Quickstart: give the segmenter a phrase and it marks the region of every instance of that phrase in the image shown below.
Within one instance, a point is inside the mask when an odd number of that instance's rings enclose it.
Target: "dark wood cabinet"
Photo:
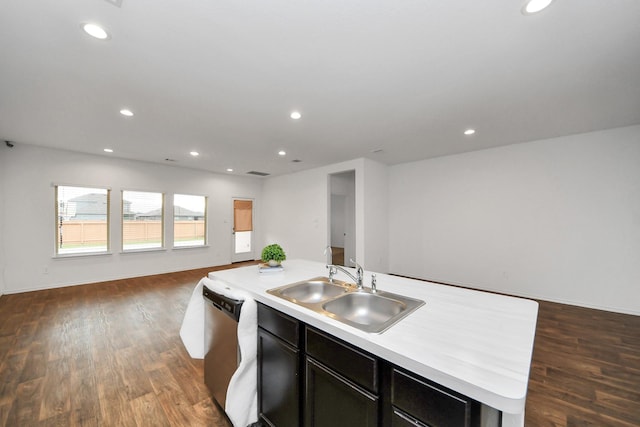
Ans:
[[[338,373],[307,356],[306,361],[305,423],[304,427],[351,427],[355,426],[368,427],[378,427],[378,397],[353,383]]]
[[[396,409],[393,410],[391,425],[393,427],[430,427],[422,423],[416,419],[405,413]]]
[[[459,427],[500,426],[500,413],[454,391],[398,367],[346,342],[266,306],[258,304],[258,402],[261,425],[272,427]]]
[[[301,384],[300,379],[302,355],[298,347],[299,339],[299,324],[297,320],[259,304],[258,309],[258,346],[257,350],[258,360],[258,410],[261,423],[266,426],[279,427],[296,427],[301,425]]]
[[[392,367],[391,402],[393,409],[393,426],[418,426],[425,425],[431,427],[473,427],[480,426],[480,412],[481,408],[479,403],[467,397],[425,379]]]
[[[377,359],[331,336],[308,326],[305,330],[305,346],[306,350],[305,363],[305,427],[350,427],[354,426],[375,427],[379,425],[378,366]]]
[[[306,327],[305,332],[305,342],[306,354],[344,376],[353,382],[373,393],[378,393],[379,387],[379,362],[378,358],[355,347],[326,333],[311,327]]]

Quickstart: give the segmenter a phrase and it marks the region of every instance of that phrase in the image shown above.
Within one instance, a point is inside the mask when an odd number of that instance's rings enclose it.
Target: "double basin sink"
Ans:
[[[318,277],[302,281],[268,290],[267,293],[281,298],[369,333],[381,333],[426,303],[423,301],[384,291],[373,292],[370,288],[357,289],[355,285],[335,279],[331,280],[326,277]]]

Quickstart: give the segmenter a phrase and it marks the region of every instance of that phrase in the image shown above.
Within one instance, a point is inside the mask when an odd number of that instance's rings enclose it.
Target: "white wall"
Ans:
[[[388,167],[375,161],[365,160],[362,180],[364,183],[363,193],[364,206],[358,219],[364,223],[364,253],[367,264],[367,269],[385,273],[389,271],[389,204]]]
[[[89,155],[20,144],[16,144],[15,148],[3,151],[3,179],[6,183],[2,195],[5,211],[3,220],[4,232],[1,245],[4,249],[5,285],[7,293],[100,281],[226,264],[231,261],[232,197],[255,198],[256,220],[256,234],[260,237],[260,219],[262,183],[260,179],[217,174],[169,166]],[[203,195],[208,197],[208,212],[209,246],[205,248],[181,249],[139,253],[120,253],[121,241],[121,223],[119,219],[121,208],[120,194],[122,189],[165,192],[169,197],[175,193]],[[64,258],[53,258],[55,243],[54,192],[53,184],[111,187],[111,220],[112,255]],[[20,232],[26,224],[29,231],[26,235]]]
[[[640,315],[640,126],[629,127],[515,145],[393,166],[389,169],[390,217],[390,270],[395,273],[500,292]]]
[[[386,201],[387,193],[383,189],[378,195],[372,186],[385,179],[386,167],[368,159],[357,159],[350,161],[282,176],[268,178],[264,183],[263,194],[264,205],[263,214],[265,234],[265,243],[279,242],[283,247],[289,258],[302,258],[324,262],[326,258],[323,252],[329,241],[330,233],[328,225],[330,191],[329,186],[329,175],[344,171],[355,170],[356,180],[356,259],[365,269],[386,272],[387,252],[386,237]],[[378,247],[368,248],[367,241],[376,244],[378,239],[383,239],[385,243]],[[381,223],[385,224],[381,230],[376,227]]]
[[[2,243],[5,239],[5,223],[4,219],[5,211],[5,187],[7,180],[5,161],[9,153],[10,148],[5,145],[0,146],[0,296],[5,293],[4,269],[5,265],[4,244]]]
[[[329,235],[328,226],[329,174],[359,168],[362,162],[352,161],[326,167],[318,168],[281,176],[269,177],[264,181],[263,192],[263,204],[264,244],[279,243],[283,248],[290,259],[306,259],[324,262],[326,258],[322,253],[328,244]]]
[[[343,248],[345,247],[345,233],[346,235],[345,223],[347,218],[346,209],[346,196],[333,193],[331,196],[331,212],[330,217],[331,237],[330,242],[331,246]]]
[[[17,144],[15,148],[0,147],[0,273],[0,292],[8,293],[189,269],[229,263],[231,259],[232,196],[256,199],[256,251],[272,241],[281,243],[289,257],[325,261],[323,251],[328,241],[329,173],[356,170],[356,258],[367,270],[393,273],[536,298],[640,315],[640,174],[640,125],[467,153],[389,167],[364,158],[288,175],[259,179],[223,175],[154,164],[94,156]],[[118,218],[120,189],[128,189],[201,194],[209,197],[209,247],[146,253],[119,254],[120,224]],[[54,259],[53,184],[108,186],[112,188],[112,255]],[[30,234],[21,236],[15,224],[30,224]]]

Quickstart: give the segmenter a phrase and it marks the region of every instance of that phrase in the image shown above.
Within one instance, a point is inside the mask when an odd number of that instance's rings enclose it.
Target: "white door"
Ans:
[[[253,199],[237,199],[233,198],[233,227],[232,231],[233,235],[232,242],[232,262],[238,262],[251,260],[255,260],[253,238],[254,234],[253,229]]]

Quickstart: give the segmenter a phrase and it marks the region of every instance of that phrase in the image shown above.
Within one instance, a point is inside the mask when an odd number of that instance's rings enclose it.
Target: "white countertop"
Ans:
[[[381,274],[377,274],[378,289],[424,300],[426,304],[381,334],[369,334],[265,292],[269,289],[314,277],[327,276],[328,272],[323,263],[301,260],[290,260],[283,263],[284,271],[260,273],[257,266],[211,272],[208,276],[220,278],[233,286],[249,292],[256,300],[353,344],[390,362],[504,412],[523,418],[536,325],[538,304],[534,301]],[[365,286],[369,286],[371,272],[365,271]],[[339,272],[336,279],[351,281],[347,276]]]

